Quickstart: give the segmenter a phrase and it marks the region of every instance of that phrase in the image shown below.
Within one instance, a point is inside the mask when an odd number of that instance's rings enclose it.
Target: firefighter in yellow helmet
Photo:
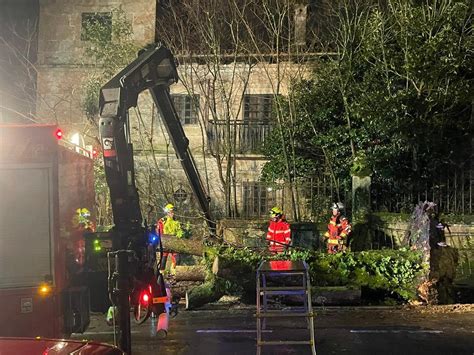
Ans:
[[[267,234],[266,238],[269,245],[270,252],[275,253],[281,253],[290,245],[291,241],[291,232],[289,223],[287,222],[282,210],[278,207],[273,207],[270,211],[270,220]]]
[[[163,209],[166,214],[163,218],[160,218],[157,222],[157,233],[160,237],[164,234],[173,235],[179,238],[183,238],[183,231],[181,227],[181,223],[174,218],[174,204],[168,203]],[[167,253],[166,251],[163,255],[161,269],[165,268],[168,255],[171,254],[171,268],[170,273],[175,275],[178,253]]]

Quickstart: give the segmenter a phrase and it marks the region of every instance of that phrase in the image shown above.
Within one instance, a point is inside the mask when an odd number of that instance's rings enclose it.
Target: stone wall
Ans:
[[[121,7],[132,24],[134,40],[141,46],[154,41],[154,28],[156,13],[156,2],[152,0],[104,0],[100,1],[86,0],[41,0],[40,3],[37,68],[38,72],[37,105],[37,114],[42,121],[59,123],[67,127],[70,124],[84,122],[84,116],[81,109],[82,92],[81,87],[85,79],[93,69],[91,59],[84,56],[85,44],[81,39],[82,13],[109,12],[116,8]]]
[[[307,71],[302,65],[288,62],[279,65],[266,63],[250,67],[244,64],[224,65],[215,73],[210,73],[207,66],[194,63],[183,62],[178,68],[181,81],[171,86],[171,94],[198,94],[200,99],[199,123],[195,124],[182,125],[190,142],[190,147],[193,154],[202,154],[203,144],[207,146],[207,138],[205,134],[205,128],[211,119],[223,120],[229,116],[231,120],[243,120],[243,95],[250,94],[274,94],[278,85],[280,95],[287,95],[290,84],[298,77],[304,76]],[[148,94],[144,93],[140,97],[139,106],[147,126],[151,128],[152,113],[152,103]],[[160,123],[156,121],[154,133],[156,150],[162,152],[166,150],[166,140],[167,134]],[[218,96],[211,101],[211,90]],[[215,105],[216,114],[212,115],[211,108]],[[219,78],[218,82],[212,85],[211,84],[217,76]],[[228,107],[225,102],[226,98],[230,102]],[[227,98],[221,96],[225,91]]]
[[[459,251],[459,261],[456,278],[458,282],[474,282],[474,224],[451,223],[448,220],[449,230],[445,228],[446,243]],[[372,241],[374,247],[389,247],[396,248],[401,246],[404,238],[409,229],[410,216],[406,215],[381,213],[377,214],[372,215],[371,224],[372,228],[376,232]]]
[[[52,66],[57,65],[78,66],[89,63],[90,59],[84,57],[84,43],[81,39],[82,13],[109,12],[117,8],[121,7],[132,25],[133,29],[133,37],[136,42],[143,45],[154,41],[154,28],[156,13],[156,1],[150,0],[103,0],[99,1],[89,0],[40,0],[40,7],[38,64]]]

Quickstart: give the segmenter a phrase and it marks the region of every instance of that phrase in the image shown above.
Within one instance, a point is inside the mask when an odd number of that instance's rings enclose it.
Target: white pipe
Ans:
[[[158,318],[157,327],[157,333],[158,337],[163,338],[165,338],[167,335],[169,323],[169,313],[167,308],[165,312],[160,314]]]
[[[169,313],[171,306],[171,292],[169,287],[166,287],[167,302],[165,304],[165,312],[161,313],[158,318],[157,327],[157,333],[159,337],[163,338],[167,336],[168,329],[169,325]]]

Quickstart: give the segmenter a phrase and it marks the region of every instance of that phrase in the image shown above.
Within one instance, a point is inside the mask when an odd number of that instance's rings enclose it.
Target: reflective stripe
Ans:
[[[272,232],[275,234],[282,234],[291,232],[291,230],[289,229],[285,230],[280,230]]]
[[[334,221],[330,221],[331,226],[332,225],[336,225],[336,222]]]
[[[341,237],[346,237],[346,233],[342,232],[341,235]]]
[[[334,239],[330,238],[332,239],[328,239],[328,244],[339,244],[339,240],[338,239]]]
[[[162,296],[164,297],[159,297],[153,298],[153,304],[165,303],[169,302],[169,298],[166,296]]]

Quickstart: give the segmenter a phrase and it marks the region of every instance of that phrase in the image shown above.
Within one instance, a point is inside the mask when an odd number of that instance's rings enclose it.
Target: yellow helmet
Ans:
[[[270,216],[275,216],[284,214],[283,213],[283,212],[280,208],[275,206],[276,207],[273,207],[270,211]]]
[[[174,210],[174,205],[170,203],[169,203],[164,207],[164,211],[167,213]]]

